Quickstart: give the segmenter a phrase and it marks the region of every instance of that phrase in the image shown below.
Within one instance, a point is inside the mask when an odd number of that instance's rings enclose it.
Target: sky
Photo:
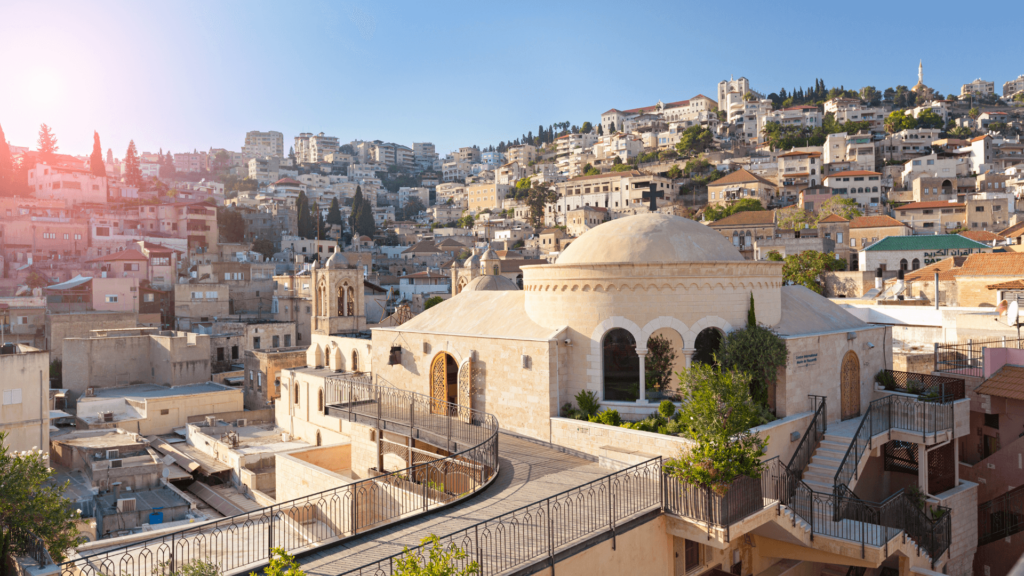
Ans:
[[[1020,0],[985,2],[987,17],[957,17],[963,5],[941,1],[925,5],[899,1],[845,3],[709,2],[521,2],[213,1],[174,0],[162,1],[0,0],[0,123],[10,144],[35,149],[39,125],[46,122],[56,133],[61,153],[88,155],[94,129],[119,158],[133,138],[140,152],[206,150],[212,147],[239,151],[248,130],[275,130],[284,133],[286,149],[299,132],[324,132],[348,143],[353,139],[434,143],[442,155],[460,146],[497,144],[558,121],[598,123],[602,112],[686,99],[700,93],[715,99],[718,81],[744,75],[762,93],[813,85],[815,77],[843,87],[914,85],[919,60],[924,59],[924,83],[943,93],[958,93],[960,85],[980,77],[1001,84],[1024,73],[1024,60],[998,22],[1019,21],[1024,9]],[[987,50],[969,42],[990,38]]]

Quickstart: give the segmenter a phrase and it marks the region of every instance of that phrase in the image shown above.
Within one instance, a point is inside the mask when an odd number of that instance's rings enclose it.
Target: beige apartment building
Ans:
[[[36,449],[48,450],[50,426],[49,367],[49,356],[47,351],[21,344],[9,344],[7,349],[0,357],[0,392],[2,396],[0,407],[0,429],[9,433],[4,443],[10,451],[22,451]]]
[[[469,211],[477,213],[485,209],[489,209],[493,210],[500,209],[503,201],[511,188],[509,185],[490,182],[486,183],[472,184],[466,186],[466,192]]]
[[[778,185],[745,169],[740,169],[720,179],[708,184],[708,203],[714,205],[727,205],[743,199],[749,198],[758,199],[765,208],[771,201],[775,199],[778,193]]]
[[[787,197],[797,197],[801,191],[816,186],[822,182],[822,153],[819,146],[817,151],[809,150],[796,150],[778,155],[778,166],[777,179],[781,194]]]
[[[915,202],[901,206],[895,209],[896,219],[911,228],[916,235],[942,234],[963,226],[967,219],[966,214],[967,207],[965,203],[942,201],[932,201],[928,202]]]

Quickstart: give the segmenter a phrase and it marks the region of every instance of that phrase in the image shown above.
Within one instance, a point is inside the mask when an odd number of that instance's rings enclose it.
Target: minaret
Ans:
[[[923,58],[919,63],[919,69],[918,76],[919,80],[918,82],[919,84],[923,84]]]

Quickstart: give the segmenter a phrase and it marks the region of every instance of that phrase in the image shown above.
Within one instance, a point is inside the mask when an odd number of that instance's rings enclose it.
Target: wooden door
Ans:
[[[435,414],[445,414],[447,398],[447,378],[446,354],[441,353],[433,360],[430,371],[430,382],[431,412]]]
[[[841,368],[841,419],[844,420],[860,416],[860,372],[859,359],[853,351],[849,351],[844,357]]]
[[[458,374],[458,394],[459,416],[464,422],[469,422],[471,413],[472,403],[472,360],[468,359],[463,362]]]

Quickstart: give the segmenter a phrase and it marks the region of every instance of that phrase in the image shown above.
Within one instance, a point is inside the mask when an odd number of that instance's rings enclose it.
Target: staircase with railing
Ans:
[[[876,436],[896,430],[936,437],[939,432],[952,434],[952,402],[927,402],[891,395],[872,402],[842,457],[837,459],[844,438],[827,434],[825,398],[811,397],[817,409],[788,466],[776,460],[769,462],[764,473],[768,478],[766,482],[795,525],[798,521],[805,525],[811,539],[818,535],[860,543],[863,558],[867,546],[883,548],[887,557],[890,541],[901,533],[913,540],[928,556],[933,567],[938,558],[950,548],[951,516],[948,508],[938,507],[936,515],[925,514],[902,490],[879,502],[871,502],[858,497],[849,486],[858,476]],[[827,475],[831,469],[835,471],[831,478]]]

